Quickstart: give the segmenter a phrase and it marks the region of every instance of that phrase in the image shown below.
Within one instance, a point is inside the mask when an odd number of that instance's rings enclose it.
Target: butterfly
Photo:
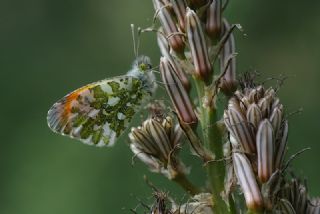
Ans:
[[[53,105],[48,112],[47,118],[48,126],[55,132],[81,141],[86,144],[100,146],[110,146],[114,144],[116,140],[127,128],[136,112],[138,112],[142,105],[146,104],[151,98],[157,87],[154,74],[151,69],[151,65],[150,58],[146,56],[139,56],[133,63],[132,68],[126,75],[110,78],[89,84],[78,89],[68,94]]]

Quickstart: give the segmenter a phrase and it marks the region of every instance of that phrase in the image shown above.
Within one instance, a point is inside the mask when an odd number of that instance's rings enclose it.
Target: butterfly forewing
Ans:
[[[120,76],[90,84],[74,91],[63,98],[52,106],[48,113],[48,123],[50,128],[56,132],[82,141],[87,144],[101,146],[112,145],[128,126],[133,116],[138,110],[143,102],[150,98],[150,93],[144,89],[142,81],[140,79],[130,76]]]

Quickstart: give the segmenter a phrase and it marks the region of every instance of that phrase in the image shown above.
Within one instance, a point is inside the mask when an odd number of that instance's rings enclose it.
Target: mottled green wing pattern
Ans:
[[[100,146],[113,145],[115,141],[124,131],[128,126],[134,114],[137,112],[144,101],[150,98],[150,94],[144,88],[141,80],[131,76],[121,76],[90,84],[74,91],[63,98],[52,106],[48,113],[48,124],[52,131],[78,139],[87,144]]]

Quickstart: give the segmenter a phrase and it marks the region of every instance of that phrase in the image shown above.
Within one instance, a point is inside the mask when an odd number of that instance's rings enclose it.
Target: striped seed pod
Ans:
[[[266,90],[261,86],[255,87],[246,87],[235,92],[235,96],[230,99],[228,103],[228,107],[224,114],[224,121],[230,134],[230,141],[235,149],[239,148],[247,154],[254,168],[253,171],[257,172],[259,180],[263,183],[267,182],[271,176],[277,169],[281,170],[284,164],[283,161],[286,148],[288,132],[288,125],[283,115],[283,107],[276,96],[275,91],[271,88]]]
[[[151,209],[151,214],[170,214],[171,212],[166,206],[166,202],[168,199],[167,193],[159,191],[154,193],[155,200],[154,204]]]
[[[291,181],[287,181],[284,186],[281,190],[279,196],[281,199],[281,201],[286,201],[287,206],[279,206],[279,211],[281,211],[281,213],[287,213],[284,211],[292,209],[295,211],[290,213],[316,214],[320,214],[320,199],[318,198],[313,198],[311,199],[308,194],[307,188],[299,179],[295,178],[294,177]]]
[[[185,46],[184,42],[183,37],[179,31],[178,29],[175,21],[173,15],[170,10],[170,5],[165,3],[163,0],[153,0],[153,4],[157,14],[157,16],[163,28],[165,34],[168,38],[170,46],[175,52],[179,53],[183,53]]]
[[[206,23],[205,27],[207,35],[213,40],[217,41],[219,39],[221,32],[222,21],[221,6],[221,0],[212,0],[212,1],[208,9],[207,10],[207,16]]]
[[[179,78],[170,62],[167,58],[163,57],[161,57],[160,62],[160,70],[161,76],[166,88],[167,92],[168,93],[177,112],[179,117],[184,123],[191,124],[197,123],[198,120],[195,113],[191,102],[187,92],[183,86],[180,79]]]
[[[187,8],[186,19],[186,28],[187,36],[191,52],[191,55],[195,69],[194,74],[196,77],[205,81],[209,81],[211,76],[212,72],[213,69],[209,59],[208,51],[203,31],[200,21],[197,15],[194,11],[189,8]]]
[[[262,209],[263,205],[263,199],[261,194],[260,189],[256,181],[250,162],[247,157],[243,154],[239,153],[233,153],[233,156],[234,170],[240,185],[245,198],[246,204],[249,210],[258,210]]]
[[[177,18],[179,25],[181,31],[184,32],[185,30],[185,23],[186,7],[187,7],[186,2],[185,0],[171,0],[172,7]]]
[[[258,176],[261,182],[263,183],[267,182],[274,171],[274,153],[275,149],[274,142],[274,137],[273,128],[271,124],[268,119],[264,119],[260,124],[258,129],[257,132],[256,138],[258,159],[257,164],[258,162]]]
[[[172,172],[168,169],[176,169],[180,166],[179,170],[183,168],[183,164],[175,160],[176,159],[174,151],[179,142],[180,138],[182,135],[182,131],[178,124],[176,126],[173,122],[173,118],[168,116],[161,121],[160,122],[159,118],[153,119],[153,118],[145,120],[141,127],[133,128],[129,134],[129,138],[131,142],[130,147],[133,153],[143,162],[148,166],[151,171],[155,172],[162,173],[171,179],[176,175],[174,174],[169,174]]]
[[[164,35],[160,32],[158,32],[157,35],[157,39],[158,45],[160,49],[161,55],[167,58],[170,62],[174,69],[174,70],[180,79],[185,89],[189,92],[191,88],[191,85],[189,80],[181,66],[175,61],[170,53],[170,47],[168,44],[167,40]]]
[[[229,96],[233,94],[237,88],[236,71],[235,44],[235,40],[233,34],[234,33],[231,33],[222,50],[220,56],[220,70],[225,73],[222,78],[219,86],[224,94],[228,95]],[[224,18],[223,23],[223,34],[227,33],[230,29],[230,26],[228,22]]]

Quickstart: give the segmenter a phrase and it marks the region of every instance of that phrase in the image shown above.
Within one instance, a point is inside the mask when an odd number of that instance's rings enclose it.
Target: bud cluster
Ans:
[[[189,97],[191,85],[190,80],[191,77],[213,87],[216,82],[213,71],[215,59],[220,55],[220,75],[218,88],[219,86],[225,94],[229,95],[237,89],[235,58],[235,43],[230,26],[226,20],[222,18],[222,4],[221,0],[208,1],[208,0],[195,1],[177,0],[153,0],[153,4],[155,9],[155,18],[159,21],[160,25],[157,31],[157,39],[162,57],[160,60],[160,71],[162,75],[162,79],[181,121],[190,124],[198,123],[192,102]],[[226,35],[228,35],[224,41],[218,41]],[[213,98],[200,98],[210,100]]]
[[[230,140],[233,151],[233,159],[234,169],[240,185],[244,194],[248,208],[253,209],[260,209],[264,207],[264,200],[270,197],[265,195],[261,188],[268,184],[268,182],[275,173],[282,170],[284,166],[283,162],[286,148],[288,133],[288,123],[284,116],[284,112],[283,107],[273,88],[266,89],[262,86],[256,87],[246,87],[241,90],[236,91],[234,96],[229,100],[227,111],[226,109],[224,113],[224,121],[230,134]]]
[[[171,55],[169,61],[176,60],[175,64],[180,66],[185,63],[184,61],[192,62],[186,70],[197,78],[208,82],[212,81],[213,65],[213,58],[215,57],[210,54],[221,37],[227,32],[230,27],[226,21],[222,21],[221,12],[221,0],[208,1],[206,0],[200,2],[196,1],[188,1],[188,3],[184,0],[153,0],[153,4],[156,12],[155,15],[161,25],[158,31],[162,38],[158,38],[158,42],[162,55],[167,58]],[[229,44],[226,44],[226,48],[234,50],[234,39],[230,37]],[[229,57],[231,51],[225,51],[223,58]]]
[[[280,196],[278,196],[282,199],[279,201],[278,207],[279,205],[279,210],[283,213],[294,213],[315,214],[319,214],[320,212],[320,198],[314,198],[310,199],[308,195],[308,191],[306,186],[298,179],[294,178],[290,181],[285,183],[283,188],[281,189]]]
[[[173,179],[176,175],[177,171],[182,172],[186,171],[183,165],[179,161],[177,157],[177,151],[179,147],[179,142],[182,132],[179,125],[174,125],[173,118],[168,116],[162,120],[158,118],[154,118],[148,119],[143,122],[142,126],[136,127],[138,128],[133,127],[130,132],[129,137],[131,141],[130,147],[134,154],[143,162],[148,166],[151,171],[161,173],[168,177],[168,178]]]

